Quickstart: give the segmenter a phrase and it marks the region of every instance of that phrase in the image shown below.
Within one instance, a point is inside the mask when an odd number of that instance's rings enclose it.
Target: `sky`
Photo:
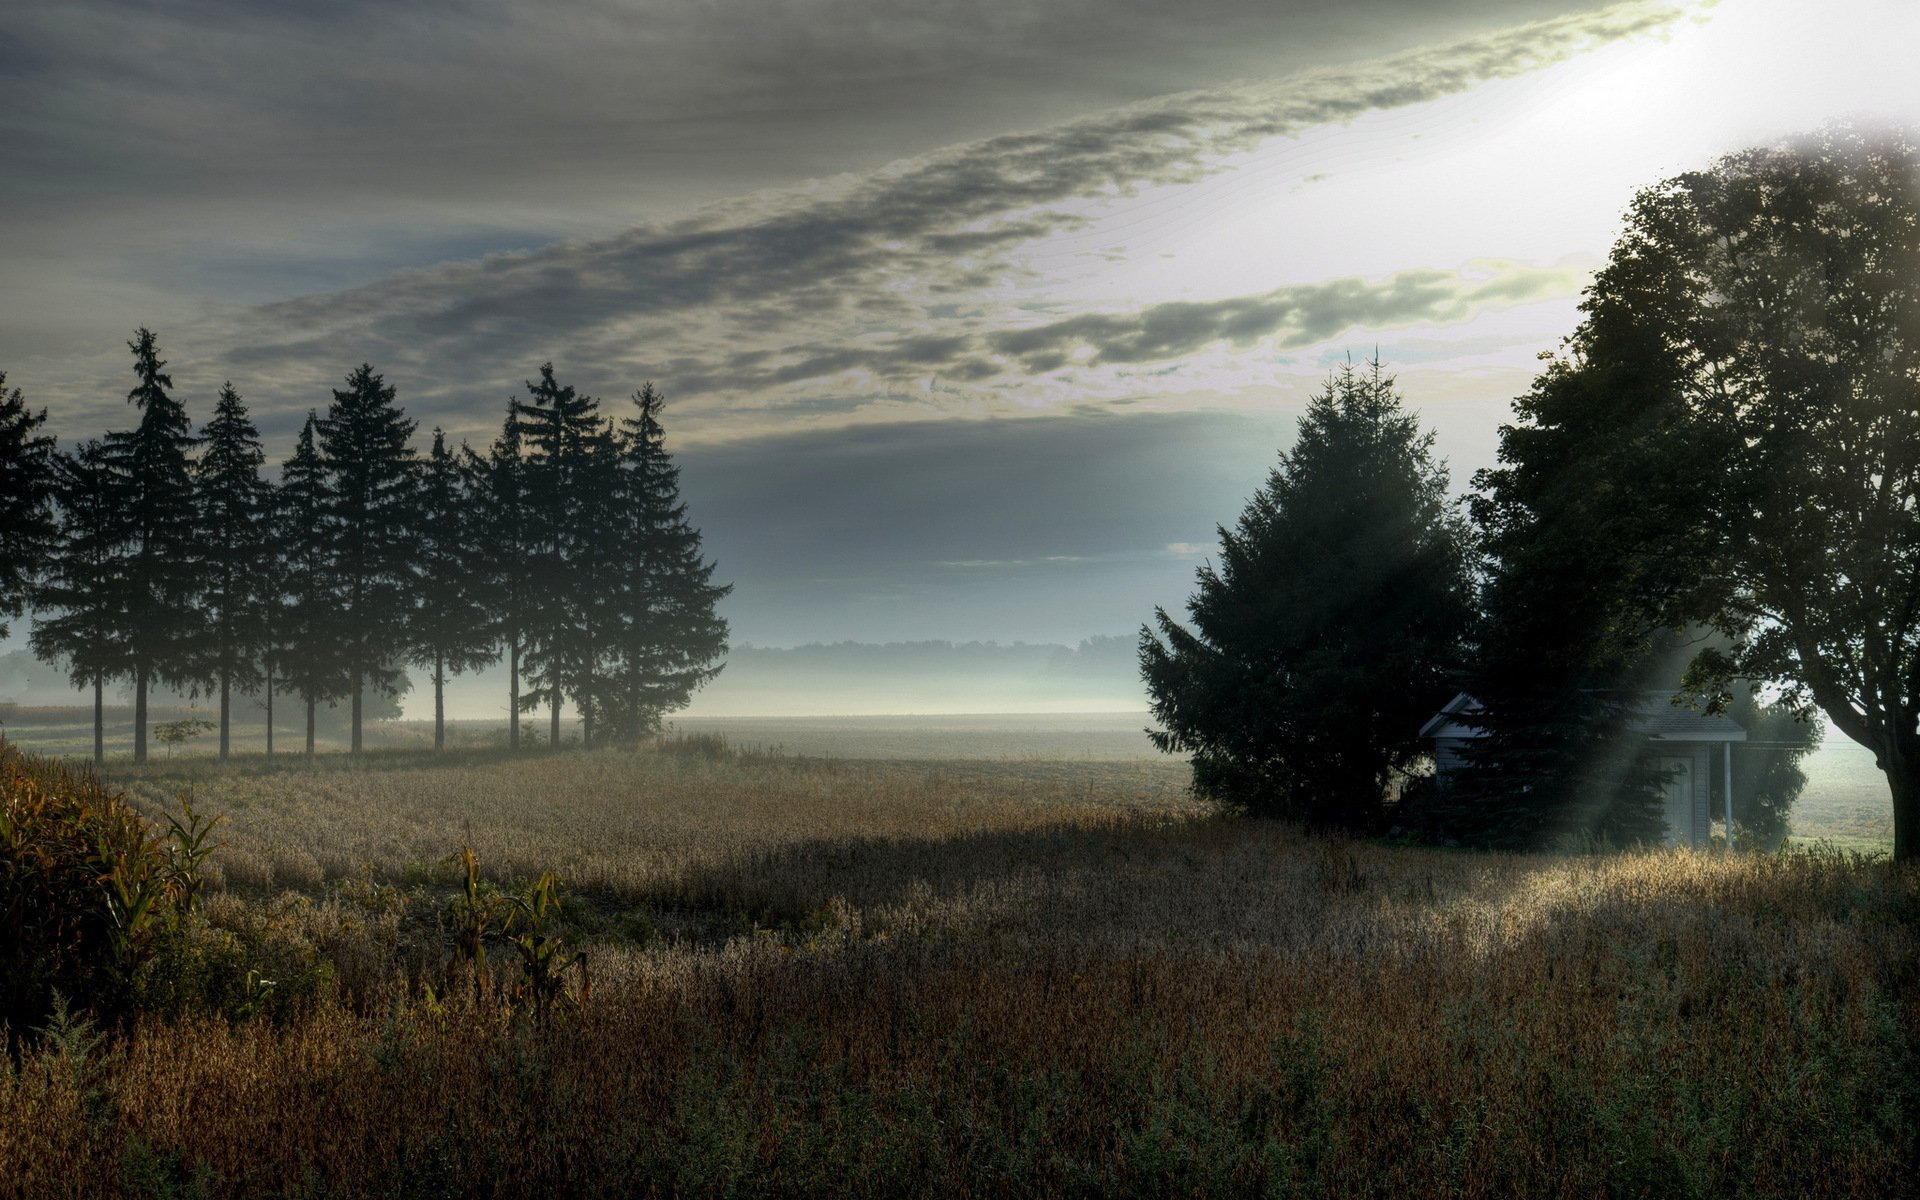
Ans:
[[[928,639],[1067,642],[1137,629],[1157,605],[1179,610],[1199,566],[1291,439],[1295,420],[1334,364],[1379,354],[1463,487],[1491,455],[1511,401],[1578,320],[1577,302],[1635,190],[1731,151],[1851,116],[1920,126],[1920,7],[1907,0],[1567,3],[1551,0],[560,0],[538,4],[16,0],[0,13],[0,366],[64,439],[131,425],[128,335],[141,323],[157,329],[181,398],[202,419],[226,379],[246,397],[277,459],[304,417],[361,361],[384,373],[411,417],[482,445],[542,361],[617,413],[644,380],[659,385],[691,515],[735,592],[724,604],[737,641],[763,646]]]

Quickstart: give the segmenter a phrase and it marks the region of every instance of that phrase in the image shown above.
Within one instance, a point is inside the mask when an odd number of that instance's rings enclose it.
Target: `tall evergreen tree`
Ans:
[[[478,538],[483,554],[477,585],[489,615],[487,627],[508,667],[509,749],[517,751],[520,744],[521,676],[532,596],[532,533],[526,495],[526,466],[513,401],[510,405],[501,433],[484,458],[466,449],[468,471],[476,482],[473,510],[480,523]]]
[[[474,509],[478,482],[463,464],[474,456],[464,446],[460,457],[448,450],[443,431],[435,428],[429,455],[423,465],[413,539],[418,567],[418,591],[410,624],[408,645],[411,662],[430,669],[434,692],[434,749],[444,748],[444,686],[448,672],[458,674],[496,660],[500,654],[488,622],[481,540],[485,526]]]
[[[1140,630],[1140,661],[1160,730],[1152,738],[1163,751],[1191,751],[1195,790],[1252,813],[1297,818],[1313,826],[1368,830],[1380,824],[1390,781],[1419,750],[1418,729],[1445,696],[1470,613],[1468,530],[1448,499],[1445,467],[1432,461],[1431,443],[1375,361],[1366,372],[1343,367],[1311,402],[1295,443],[1231,529],[1220,529],[1220,565],[1200,568],[1190,630],[1157,609],[1156,627]]]
[[[609,734],[631,741],[658,729],[662,715],[686,706],[695,691],[718,674],[727,649],[728,623],[716,613],[717,602],[731,592],[733,585],[712,583],[717,564],[703,559],[700,533],[690,522],[679,492],[679,470],[665,446],[660,414],[665,400],[649,381],[633,397],[636,413],[622,421],[618,442],[619,468],[613,526],[603,544],[616,555],[605,593],[618,601],[610,628],[615,676],[601,698]]]
[[[58,531],[52,503],[57,481],[54,438],[35,431],[45,424],[46,410],[35,413],[27,408],[20,389],[6,389],[6,374],[0,371],[0,639],[8,634],[7,620],[22,615],[31,583],[53,547]]]
[[[43,660],[63,662],[73,685],[93,691],[94,762],[104,762],[103,694],[105,681],[123,669],[116,634],[123,623],[118,609],[124,597],[119,585],[122,528],[117,482],[101,441],[89,440],[70,455],[59,455],[56,492],[61,526],[43,584],[36,596],[36,616],[30,642],[33,652]]]
[[[329,555],[333,540],[327,525],[332,505],[328,475],[317,446],[318,416],[310,411],[297,440],[295,452],[283,464],[273,529],[281,598],[281,618],[277,627],[278,662],[289,688],[302,699],[305,712],[305,751],[310,757],[315,751],[317,706],[344,694],[333,616],[337,603],[337,582]]]
[[[156,336],[143,326],[130,342],[137,382],[127,398],[141,413],[136,429],[107,433],[104,456],[114,473],[127,550],[119,583],[124,593],[120,628],[115,631],[124,673],[132,679],[135,691],[134,762],[146,762],[148,693],[155,682],[181,687],[193,681],[193,656],[201,617],[195,598],[197,545],[190,454],[196,443],[184,408],[168,394],[173,383],[158,355]]]
[[[324,527],[329,535],[328,558],[337,586],[332,634],[340,652],[351,704],[351,751],[357,754],[363,749],[364,691],[370,686],[390,695],[398,692],[405,673],[395,663],[404,651],[415,564],[409,537],[419,461],[408,443],[415,426],[395,403],[396,391],[365,363],[348,376],[345,390],[336,389],[326,416],[318,422],[320,452],[328,477]]]
[[[1668,633],[1690,590],[1717,577],[1707,566],[1718,538],[1707,511],[1686,501],[1726,449],[1693,423],[1673,400],[1672,381],[1679,365],[1657,338],[1610,313],[1588,322],[1515,404],[1518,420],[1500,431],[1499,466],[1476,475],[1473,509],[1488,560],[1476,646],[1465,684],[1483,707],[1472,719],[1484,734],[1467,749],[1467,769],[1428,806],[1429,825],[1451,839],[1512,849],[1605,842],[1617,845],[1661,841],[1666,825],[1659,795],[1661,779],[1636,728],[1651,698],[1675,692],[1684,655]]]
[[[525,454],[524,491],[528,525],[531,596],[525,665],[531,687],[519,702],[529,709],[546,702],[550,713],[549,746],[556,749],[560,741],[560,709],[564,698],[591,669],[585,571],[589,542],[597,534],[575,513],[599,453],[605,450],[606,436],[598,417],[598,401],[556,381],[551,362],[541,365],[539,382],[527,381],[528,400],[514,403],[513,415]]]
[[[262,480],[261,549],[255,568],[254,586],[259,607],[259,665],[265,721],[265,752],[270,759],[276,752],[276,699],[282,679],[288,642],[290,614],[287,591],[287,569],[280,530],[282,497],[278,488],[269,480]]]
[[[220,391],[214,416],[202,430],[203,451],[196,467],[203,611],[206,625],[202,669],[217,689],[219,698],[219,757],[226,760],[230,753],[231,695],[236,687],[249,692],[261,682],[259,663],[265,631],[261,583],[271,574],[262,569],[268,551],[267,488],[259,473],[264,459],[258,432],[230,381]]]

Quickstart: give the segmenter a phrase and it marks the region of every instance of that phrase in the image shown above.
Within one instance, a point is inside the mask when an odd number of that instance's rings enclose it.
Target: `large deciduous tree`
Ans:
[[[335,589],[330,638],[337,648],[351,706],[350,750],[357,755],[363,748],[364,693],[368,686],[390,695],[400,691],[405,675],[396,663],[404,651],[416,562],[410,537],[417,484],[417,458],[408,442],[416,426],[395,403],[396,391],[366,363],[348,375],[345,390],[334,389],[332,403],[317,424],[320,454],[328,475],[323,524],[328,536],[327,558]]]
[[[231,696],[235,687],[249,692],[262,681],[259,665],[265,634],[266,585],[273,575],[264,562],[269,553],[268,490],[260,474],[264,458],[258,432],[230,381],[220,391],[214,415],[202,429],[203,450],[196,465],[199,559],[202,570],[202,604],[205,620],[202,670],[219,693],[219,758],[230,757]]]
[[[28,408],[20,389],[7,390],[5,373],[0,371],[0,640],[8,634],[7,620],[23,614],[31,584],[54,544],[58,530],[52,504],[57,482],[54,438],[36,431],[46,423],[45,409],[37,413]]]
[[[196,443],[184,408],[168,393],[173,384],[158,353],[156,335],[142,326],[128,345],[133,354],[137,383],[127,397],[141,415],[136,429],[107,433],[104,456],[113,473],[125,547],[118,585],[123,595],[115,637],[121,672],[133,680],[135,696],[134,760],[138,764],[147,761],[147,694],[155,682],[181,686],[193,682],[194,656],[202,615],[197,605],[198,553],[190,454]]]
[[[1675,583],[1651,568],[1653,610],[1673,620],[1707,618],[1736,640],[1732,652],[1709,651],[1696,660],[1689,684],[1726,697],[1730,677],[1779,681],[1793,703],[1817,705],[1840,732],[1871,750],[1889,780],[1898,860],[1920,859],[1920,153],[1904,136],[1841,125],[1779,146],[1744,151],[1641,192],[1629,212],[1625,232],[1587,295],[1585,327],[1573,343],[1569,371],[1604,370],[1621,361],[1662,362],[1657,408],[1666,413],[1671,436],[1641,463],[1624,464],[1612,483],[1645,523],[1685,532],[1698,545],[1694,573]],[[1553,437],[1567,410],[1531,421]],[[1634,431],[1616,428],[1587,440],[1593,448]]]
[[[1296,818],[1314,826],[1366,830],[1379,826],[1392,777],[1417,754],[1419,726],[1447,696],[1447,671],[1455,665],[1470,612],[1468,529],[1447,495],[1447,478],[1415,416],[1403,410],[1390,378],[1374,363],[1362,371],[1348,365],[1335,373],[1299,422],[1298,438],[1232,528],[1220,528],[1220,564],[1201,568],[1189,607],[1191,630],[1157,609],[1155,626],[1140,630],[1140,662],[1160,729],[1152,737],[1162,751],[1191,751],[1195,790],[1252,813]]]

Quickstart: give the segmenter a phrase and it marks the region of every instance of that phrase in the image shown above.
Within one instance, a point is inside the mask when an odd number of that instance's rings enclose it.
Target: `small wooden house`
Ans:
[[[1665,808],[1668,826],[1667,844],[1706,848],[1711,844],[1710,825],[1716,807],[1731,829],[1732,743],[1746,741],[1746,732],[1728,717],[1709,715],[1672,704],[1665,693],[1651,693],[1639,702],[1632,729],[1650,740],[1648,752],[1665,774]],[[1442,779],[1465,766],[1464,749],[1474,739],[1486,735],[1472,723],[1472,714],[1480,709],[1480,704],[1465,692],[1456,695],[1421,729],[1421,737],[1431,745],[1436,776]],[[1717,747],[1723,763],[1721,796],[1711,795],[1711,757]]]

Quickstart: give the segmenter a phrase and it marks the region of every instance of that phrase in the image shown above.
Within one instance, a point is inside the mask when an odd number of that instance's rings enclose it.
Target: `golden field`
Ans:
[[[151,813],[182,791],[227,818],[201,938],[276,981],[252,1014],[147,1016],[88,1051],[41,1038],[0,1076],[0,1188],[24,1195],[438,1196],[443,1195],[1895,1195],[1920,1191],[1920,875],[1829,851],[1735,858],[1676,852],[1575,859],[1486,855],[1309,838],[1285,826],[1215,817],[1186,797],[1178,763],[1080,761],[833,761],[728,753],[696,738],[668,751],[520,756],[475,751],[116,767],[111,779]],[[507,954],[490,957],[500,984],[477,1001],[451,959],[452,853],[467,842],[503,890],[552,869],[568,892],[561,934],[588,957],[583,1001],[544,1029],[506,1007]]]

